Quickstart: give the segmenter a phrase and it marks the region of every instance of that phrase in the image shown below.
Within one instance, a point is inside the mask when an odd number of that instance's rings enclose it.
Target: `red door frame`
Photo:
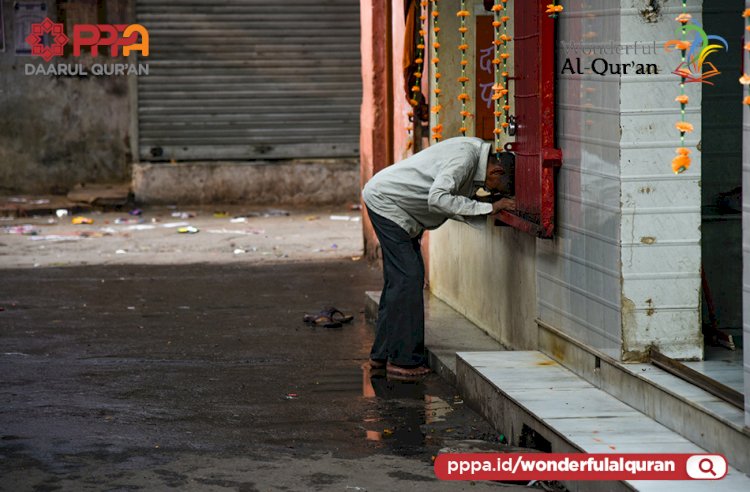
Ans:
[[[551,238],[554,233],[555,177],[556,169],[562,164],[562,152],[555,147],[555,21],[545,14],[546,0],[516,2],[514,16],[514,74],[513,83],[517,129],[515,141],[507,147],[516,154],[516,194],[517,210],[513,212],[503,211],[499,217],[501,221],[516,228],[543,238]]]

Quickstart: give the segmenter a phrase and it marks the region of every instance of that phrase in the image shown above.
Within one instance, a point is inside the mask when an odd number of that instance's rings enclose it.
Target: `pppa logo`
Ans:
[[[139,24],[78,24],[73,27],[73,56],[80,56],[83,47],[89,47],[92,56],[98,56],[100,47],[109,47],[110,56],[116,57],[120,55],[120,48],[122,48],[122,55],[127,56],[134,51],[140,52],[142,56],[149,56],[149,34],[147,29]],[[53,22],[47,17],[41,23],[32,24],[31,33],[25,40],[31,47],[32,55],[42,57],[47,63],[54,57],[62,56],[64,48],[71,40],[65,33],[63,24]]]

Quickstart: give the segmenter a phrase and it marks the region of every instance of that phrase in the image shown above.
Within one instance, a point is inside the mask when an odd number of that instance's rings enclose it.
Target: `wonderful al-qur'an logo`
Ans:
[[[147,29],[139,24],[76,24],[73,28],[73,56],[80,57],[83,47],[89,47],[92,56],[98,57],[100,48],[109,48],[109,56],[118,57],[122,48],[122,55],[127,57],[132,52],[138,52],[145,57],[149,55],[149,34]],[[40,23],[32,24],[30,33],[25,40],[30,45],[32,55],[41,57],[46,63],[54,58],[63,56],[65,47],[72,40],[65,34],[63,24],[54,22],[47,18]],[[62,74],[81,73],[84,67],[67,65],[49,66],[26,64],[26,74]],[[95,75],[116,73],[121,74],[129,73],[144,74],[136,64],[118,64],[107,67],[95,64],[91,68]],[[148,66],[139,66],[147,73]]]

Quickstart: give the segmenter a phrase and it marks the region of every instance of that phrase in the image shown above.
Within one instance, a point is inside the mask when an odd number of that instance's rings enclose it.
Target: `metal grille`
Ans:
[[[137,84],[139,153],[142,160],[239,160],[279,158],[347,157],[358,155],[361,90],[359,20],[359,0],[293,0],[282,2],[263,0],[136,0],[136,19],[150,31],[150,56],[139,61],[149,64],[149,76],[140,76]]]

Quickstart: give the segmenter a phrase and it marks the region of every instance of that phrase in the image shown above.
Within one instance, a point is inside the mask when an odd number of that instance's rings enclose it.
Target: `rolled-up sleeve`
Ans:
[[[430,211],[448,216],[472,216],[487,215],[492,212],[492,204],[480,202],[458,194],[460,186],[468,179],[472,179],[475,169],[468,157],[451,159],[436,177],[430,189],[428,196],[428,203]]]

